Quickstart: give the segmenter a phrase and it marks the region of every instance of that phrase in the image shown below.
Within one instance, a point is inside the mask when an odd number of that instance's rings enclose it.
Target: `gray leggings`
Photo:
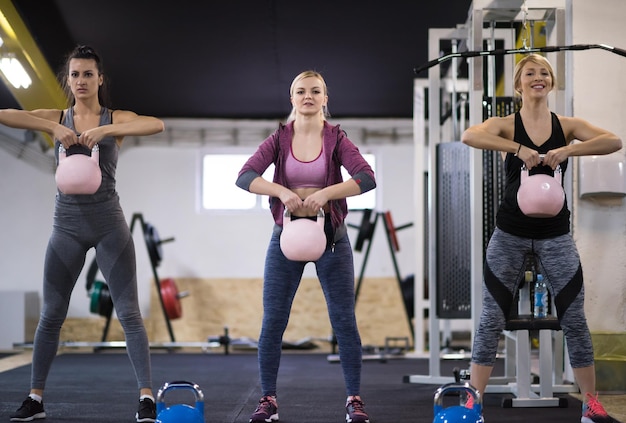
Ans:
[[[479,326],[475,334],[472,352],[472,362],[481,365],[492,366],[495,361],[499,338],[505,326],[505,316],[509,315],[517,289],[525,269],[525,255],[532,253],[536,255],[540,273],[544,275],[550,292],[554,300],[558,318],[566,340],[571,366],[575,368],[588,367],[594,363],[592,342],[584,313],[584,297],[583,276],[578,251],[570,234],[547,239],[529,239],[511,235],[496,228],[491,238],[487,249],[484,269],[483,308]]]
[[[71,294],[85,262],[86,252],[95,246],[97,263],[108,285],[117,316],[124,331],[128,354],[135,372],[139,388],[152,388],[149,344],[138,303],[135,252],[131,234],[116,196],[116,198],[101,203],[68,205],[57,201],[52,234],[49,241],[45,257],[43,291],[43,307],[34,340],[34,348],[31,381],[31,389],[44,389],[47,377],[58,348],[61,328],[67,315]]]

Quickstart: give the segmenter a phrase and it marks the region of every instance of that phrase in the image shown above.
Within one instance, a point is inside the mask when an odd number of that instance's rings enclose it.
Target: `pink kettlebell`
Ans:
[[[65,149],[61,144],[59,147],[59,161],[55,175],[55,178],[58,189],[65,194],[94,194],[99,188],[101,184],[102,178],[101,170],[99,164],[99,148],[96,143],[91,152],[91,155],[79,154],[73,154],[68,157]]]
[[[517,195],[518,204],[522,212],[529,217],[539,217],[543,218],[556,216],[560,212],[563,207],[565,199],[565,194],[561,183],[562,179],[562,173],[559,165],[554,171],[554,176],[543,174],[539,174],[529,175],[529,172],[525,165],[521,169],[521,180]]]
[[[308,218],[300,218],[293,220],[289,211],[285,210],[283,221],[283,229],[280,238],[280,246],[283,253],[289,260],[298,261],[316,261],[321,257],[325,250],[327,241],[324,229],[324,225],[325,219],[323,210],[319,210],[315,221]]]

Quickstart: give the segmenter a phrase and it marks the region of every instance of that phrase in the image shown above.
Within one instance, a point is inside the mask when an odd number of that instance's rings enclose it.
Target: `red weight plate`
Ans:
[[[386,226],[390,239],[394,251],[399,252],[399,243],[397,238],[396,229],[393,223],[390,210],[384,213],[385,222]]]
[[[167,316],[171,320],[180,318],[182,315],[182,308],[177,287],[173,278],[168,278],[161,280],[160,285],[160,289],[163,302]]]

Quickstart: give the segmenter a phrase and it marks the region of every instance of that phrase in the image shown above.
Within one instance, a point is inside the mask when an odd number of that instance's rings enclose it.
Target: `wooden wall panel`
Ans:
[[[183,311],[181,318],[170,321],[177,342],[205,342],[209,337],[222,335],[227,326],[231,337],[258,339],[262,317],[262,278],[242,279],[205,279],[177,278],[176,284],[180,292],[188,292],[188,296],[180,299]],[[363,281],[357,304],[356,314],[363,344],[382,346],[385,342],[385,337],[411,337],[400,289],[395,278],[371,278]],[[310,339],[322,346],[332,335],[325,302],[318,280],[314,278],[304,278],[301,283],[293,305],[291,318],[284,337],[284,341],[295,342]],[[62,341],[100,342],[105,319],[95,315],[92,319],[68,319],[62,331]],[[144,316],[147,329],[151,342],[169,342],[170,340],[155,288],[151,293],[151,311],[149,316]],[[123,333],[117,319],[112,320],[107,341],[123,340]]]

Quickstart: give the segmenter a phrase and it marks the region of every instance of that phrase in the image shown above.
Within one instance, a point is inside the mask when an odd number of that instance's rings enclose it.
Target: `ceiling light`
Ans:
[[[4,75],[9,82],[16,88],[22,87],[26,89],[31,85],[32,81],[28,74],[22,65],[19,60],[13,57],[2,57],[0,60],[0,70]]]

